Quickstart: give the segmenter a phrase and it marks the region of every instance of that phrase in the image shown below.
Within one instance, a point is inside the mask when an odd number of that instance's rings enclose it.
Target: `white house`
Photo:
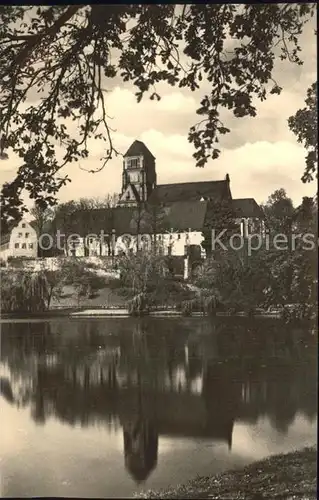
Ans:
[[[0,242],[0,258],[7,262],[8,257],[25,257],[36,258],[38,251],[37,245],[38,245],[37,233],[33,226],[27,221],[23,219],[19,223],[12,227],[10,232],[2,236]]]

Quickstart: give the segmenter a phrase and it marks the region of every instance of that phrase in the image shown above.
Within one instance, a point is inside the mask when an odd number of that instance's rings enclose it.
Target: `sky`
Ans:
[[[317,78],[316,38],[314,34],[315,20],[311,20],[306,26],[300,41],[302,49],[301,58],[305,61],[302,67],[277,59],[274,74],[274,78],[283,89],[281,95],[270,95],[265,102],[258,102],[257,117],[235,118],[230,113],[225,113],[226,125],[232,132],[223,137],[220,143],[221,154],[219,159],[215,160],[210,159],[204,168],[197,168],[191,154],[195,151],[187,139],[189,128],[199,120],[195,110],[199,107],[200,96],[209,91],[209,85],[204,83],[199,93],[162,85],[160,91],[162,99],[158,102],[144,98],[141,103],[136,102],[133,87],[118,80],[109,81],[106,99],[107,114],[113,118],[110,122],[111,127],[117,131],[113,133],[114,144],[123,155],[135,139],[143,141],[156,158],[157,180],[159,184],[197,181],[222,180],[228,172],[230,179],[230,187],[234,198],[254,197],[258,203],[264,202],[275,189],[284,188],[295,204],[299,204],[304,196],[313,196],[316,190],[316,183],[302,184],[301,177],[304,169],[306,152],[289,129],[287,119],[299,109],[303,107],[307,89]],[[62,202],[83,197],[102,197],[109,193],[120,192],[122,175],[122,156],[112,159],[103,170],[95,174],[86,171],[97,169],[103,152],[99,143],[93,142],[89,158],[80,164],[70,164],[66,172],[72,181],[60,190],[59,198]],[[18,159],[11,157],[8,161],[0,163],[0,183],[12,180],[19,164]]]

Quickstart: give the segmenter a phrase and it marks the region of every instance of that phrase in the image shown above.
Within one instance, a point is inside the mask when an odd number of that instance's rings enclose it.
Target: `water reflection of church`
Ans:
[[[34,335],[29,337],[25,330],[16,345],[12,344],[12,337],[3,336],[2,354],[15,378],[1,377],[2,395],[13,404],[30,405],[33,417],[41,425],[51,416],[72,425],[88,426],[98,424],[118,429],[122,427],[125,466],[137,482],[145,480],[157,464],[159,436],[200,438],[223,442],[230,449],[232,445],[233,426],[236,420],[256,421],[261,416],[267,415],[280,432],[285,432],[293,420],[297,410],[302,409],[311,416],[316,415],[316,399],[310,386],[307,392],[302,381],[311,377],[304,373],[298,373],[302,367],[281,362],[270,370],[261,367],[260,363],[225,361],[225,353],[221,356],[226,336],[203,336],[200,341],[182,336],[149,336],[138,330],[129,335],[101,337],[90,325],[74,337],[77,345],[82,343],[81,348],[76,350],[74,339],[68,343],[62,340],[61,332],[49,331],[45,341],[42,335],[40,344],[36,346]],[[227,337],[228,355],[232,341],[237,343],[237,337],[233,334],[233,341]],[[272,347],[269,333],[267,346],[278,353],[278,348]],[[239,346],[234,343],[233,348],[238,355]],[[291,356],[288,352],[281,356]],[[308,370],[309,365],[302,368]]]

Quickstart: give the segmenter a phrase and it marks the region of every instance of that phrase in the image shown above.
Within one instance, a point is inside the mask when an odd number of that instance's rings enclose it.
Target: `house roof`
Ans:
[[[247,198],[243,199],[233,199],[232,202],[233,207],[236,217],[241,218],[265,218],[265,215],[262,209],[253,198]]]
[[[36,231],[37,231],[37,224],[36,220],[31,220],[33,221],[29,221],[30,226]]]
[[[7,233],[3,235],[0,235],[0,247],[8,243],[9,243],[11,234],[9,233]]]
[[[7,232],[0,233],[0,246],[5,244],[9,242],[12,230],[18,225],[18,222],[16,221],[10,221],[6,224],[5,231]]]
[[[143,155],[144,156],[150,156],[153,158],[155,158],[148,148],[147,147],[142,141],[136,140],[135,140],[129,148],[125,154],[124,157],[137,156]]]
[[[226,180],[221,180],[217,181],[195,182],[158,185],[152,194],[149,200],[156,199],[163,203],[167,203],[185,201],[200,201],[201,198],[207,199],[211,199],[216,201],[231,197],[229,186],[229,182]]]

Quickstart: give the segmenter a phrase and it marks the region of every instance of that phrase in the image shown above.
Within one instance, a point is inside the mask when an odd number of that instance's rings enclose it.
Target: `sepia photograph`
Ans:
[[[317,499],[318,317],[318,202],[317,3],[222,3],[3,5],[0,10],[0,498],[108,498],[254,500],[313,500]]]

